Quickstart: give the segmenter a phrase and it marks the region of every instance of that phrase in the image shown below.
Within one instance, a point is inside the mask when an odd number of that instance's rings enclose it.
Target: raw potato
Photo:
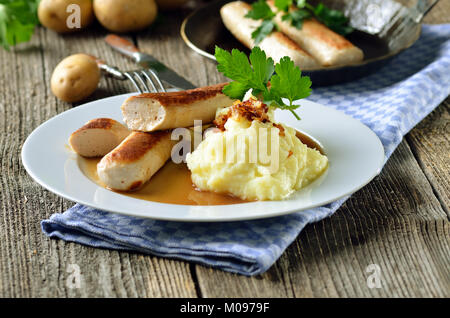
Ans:
[[[51,89],[55,96],[66,102],[76,102],[84,99],[93,93],[96,89],[100,80],[100,71],[94,59],[88,55],[84,54],[76,54],[66,58],[57,65],[52,75],[51,82]]]
[[[110,31],[122,33],[125,32],[141,30],[153,23],[157,15],[157,6],[154,0],[94,0],[94,11],[95,15],[101,24]]]
[[[161,10],[169,10],[176,9],[182,6],[189,1],[187,0],[156,0],[156,2],[158,6]]]
[[[41,24],[48,28],[60,33],[71,32],[79,30],[78,28],[68,28],[67,21],[68,17],[72,15],[74,11],[67,12],[67,7],[72,4],[78,5],[81,10],[80,27],[84,28],[90,24],[93,20],[94,15],[93,12],[92,0],[41,0],[38,9],[38,16]]]

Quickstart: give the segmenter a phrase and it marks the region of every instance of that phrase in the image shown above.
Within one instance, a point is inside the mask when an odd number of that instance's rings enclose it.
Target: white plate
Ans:
[[[67,145],[70,134],[91,119],[102,117],[108,117],[123,122],[120,107],[123,101],[133,94],[126,94],[95,101],[72,109],[58,115],[41,125],[27,138],[22,151],[22,161],[27,171],[34,180],[47,189],[66,199],[103,210],[133,216],[175,221],[230,221],[256,219],[282,215],[327,204],[354,192],[364,186],[380,172],[384,159],[384,150],[378,137],[367,127],[350,117],[330,108],[308,101],[302,101],[298,112],[303,120],[297,121],[288,111],[276,111],[276,119],[301,131],[312,136],[321,143],[329,159],[329,167],[326,173],[314,183],[291,196],[288,200],[255,202],[232,205],[208,206],[193,206],[156,203],[133,198],[110,191],[98,186],[84,175],[78,167],[76,154],[71,151]]]

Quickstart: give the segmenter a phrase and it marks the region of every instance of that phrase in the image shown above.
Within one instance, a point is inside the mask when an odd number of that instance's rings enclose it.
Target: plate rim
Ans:
[[[137,93],[127,93],[107,97],[99,100],[89,102],[79,106],[69,109],[50,118],[34,129],[28,136],[22,146],[21,154],[22,164],[29,175],[32,179],[45,189],[67,200],[97,209],[117,214],[133,217],[141,217],[156,220],[183,222],[230,222],[245,221],[263,219],[286,215],[311,209],[323,206],[341,199],[350,195],[358,191],[369,183],[381,172],[385,159],[385,151],[380,139],[368,126],[346,114],[340,111],[312,101],[308,102],[328,108],[331,111],[336,112],[348,118],[362,126],[376,139],[380,155],[379,161],[377,167],[367,180],[355,188],[342,194],[330,198],[319,203],[310,205],[300,209],[290,208],[262,215],[258,215],[229,217],[206,217],[192,216],[187,219],[170,216],[166,216],[156,217],[152,215],[145,215],[140,212],[136,212],[136,215],[104,207],[100,208],[94,204],[78,199],[47,184],[36,175],[30,165],[29,160],[26,156],[30,143],[39,131],[51,122],[60,119],[60,116],[66,116],[72,112],[79,111],[79,109],[89,107],[91,104],[100,102],[103,100],[117,98],[125,98]],[[242,207],[251,204],[260,203],[266,201],[259,201],[257,202],[243,203],[224,206],[229,206]],[[161,207],[174,205],[174,204],[155,202],[150,202]],[[190,205],[178,205],[176,206],[193,207]],[[209,206],[195,206],[200,208]]]

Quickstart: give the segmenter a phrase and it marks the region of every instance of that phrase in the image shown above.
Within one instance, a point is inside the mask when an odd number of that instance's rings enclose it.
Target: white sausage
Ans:
[[[288,55],[298,67],[305,70],[319,68],[320,64],[309,54],[302,49],[293,41],[281,32],[274,31],[263,39],[258,45],[267,55],[273,58],[276,63],[283,57]],[[250,4],[240,1],[236,1],[227,4],[222,7],[220,11],[223,22],[229,31],[241,42],[250,49],[254,47],[255,43],[252,37],[252,32],[261,25],[261,21],[246,18],[245,16],[251,8]]]
[[[117,147],[103,158],[97,165],[97,172],[100,179],[107,187],[113,190],[124,191],[136,190],[149,180],[165,163],[170,157],[172,148],[175,142],[171,140],[171,131],[159,131],[154,133],[137,132],[133,132]]]

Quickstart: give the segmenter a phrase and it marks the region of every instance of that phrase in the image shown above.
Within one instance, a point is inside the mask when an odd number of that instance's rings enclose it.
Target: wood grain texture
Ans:
[[[33,129],[51,117],[73,106],[59,101],[50,93],[48,85],[53,69],[59,61],[68,55],[80,52],[93,54],[122,69],[136,69],[135,65],[110,50],[102,40],[105,34],[104,30],[94,27],[86,34],[78,34],[61,36],[42,28],[38,29],[31,43],[17,48],[10,52],[0,50],[0,82],[1,86],[0,117],[1,184],[0,245],[0,297],[139,297],[191,297],[196,295],[195,287],[188,264],[159,258],[99,249],[88,248],[80,245],[46,238],[41,231],[39,222],[56,212],[62,212],[74,204],[62,199],[40,187],[27,175],[20,161],[20,153],[23,142]],[[91,100],[130,91],[132,86],[127,83],[104,78]],[[70,274],[70,264],[78,264],[82,275],[82,285],[80,289],[68,289],[66,282]]]
[[[429,115],[408,134],[407,140],[410,145],[412,150],[425,174],[428,179],[448,216],[450,217],[450,213],[449,209],[450,203],[450,185],[448,181],[450,178],[450,156],[446,150],[449,146],[450,142],[450,98],[447,98],[442,105]]]
[[[433,24],[450,23],[449,19],[450,5],[450,1],[446,0],[440,0],[427,15],[423,18],[423,23]]]
[[[231,292],[239,297],[263,297],[276,295],[280,297],[449,297],[450,272],[447,265],[450,258],[449,222],[428,181],[419,167],[406,142],[403,142],[388,162],[381,175],[364,188],[351,197],[332,217],[307,227],[270,270],[259,277],[247,278],[216,271],[201,267],[197,267],[200,286],[204,297],[225,297]],[[365,269],[371,264],[378,264],[381,269],[381,288],[370,289],[366,282],[369,275]]]
[[[49,90],[50,75],[57,63],[67,55],[81,52],[93,54],[123,70],[137,68],[132,63],[107,47],[101,39],[108,33],[97,25],[83,33],[61,36],[39,27],[30,44],[21,45],[10,52],[0,51],[0,297],[302,297],[408,297],[413,296],[436,297],[450,297],[450,276],[448,263],[450,259],[449,198],[449,144],[448,140],[449,104],[448,99],[410,133],[395,152],[380,175],[374,181],[351,197],[332,217],[308,226],[269,271],[260,276],[249,278],[189,263],[133,253],[97,249],[47,238],[41,232],[40,221],[57,212],[62,212],[74,204],[47,191],[32,181],[23,168],[20,159],[21,145],[33,129],[51,117],[74,106],[56,100]],[[141,49],[152,54],[198,86],[222,83],[226,79],[216,72],[215,63],[194,53],[182,41],[178,31],[181,21],[191,11],[183,10],[163,14],[162,22],[146,32],[139,32],[133,39]],[[133,87],[128,83],[102,78],[98,91],[88,100],[93,100],[131,91]],[[426,24],[449,22],[450,1],[441,0],[425,19]],[[70,289],[66,283],[71,263],[80,266],[82,277],[81,289]],[[381,289],[367,287],[368,264],[379,264],[381,271]]]
[[[152,55],[165,64],[169,66],[174,70],[199,87],[221,83],[228,80],[217,72],[215,62],[201,56],[188,48],[181,38],[180,31],[182,20],[192,11],[188,10],[181,10],[173,12],[163,12],[159,23],[147,32],[142,32],[137,35],[137,45],[142,51]]]

